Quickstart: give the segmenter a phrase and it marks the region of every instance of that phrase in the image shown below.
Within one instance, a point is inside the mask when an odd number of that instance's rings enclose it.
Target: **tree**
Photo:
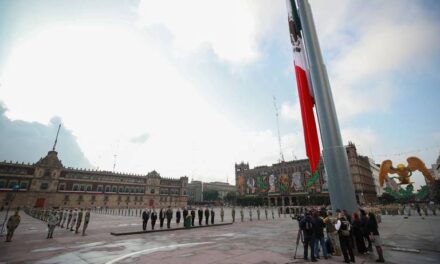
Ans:
[[[207,190],[203,192],[203,200],[206,201],[214,201],[218,199],[219,195],[218,191],[216,190]]]
[[[388,193],[383,193],[378,199],[381,204],[387,204],[392,203],[396,201],[396,198],[392,195]]]
[[[237,193],[235,191],[232,191],[228,192],[224,198],[224,201],[230,204],[235,204],[235,203],[237,199]]]

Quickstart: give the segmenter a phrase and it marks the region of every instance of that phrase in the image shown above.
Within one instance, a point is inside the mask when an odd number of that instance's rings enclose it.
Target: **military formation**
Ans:
[[[68,208],[60,209],[48,209],[32,208],[30,209],[26,208],[25,212],[32,217],[47,222],[48,231],[46,239],[52,239],[56,227],[65,228],[77,234],[81,232],[82,236],[85,236],[88,225],[90,221],[91,213],[91,209],[89,208],[85,209],[81,208],[67,209]]]

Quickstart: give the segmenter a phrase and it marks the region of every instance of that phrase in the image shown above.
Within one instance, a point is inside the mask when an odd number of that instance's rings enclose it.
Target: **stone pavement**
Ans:
[[[109,232],[139,231],[142,227],[140,217],[135,217],[93,214],[85,237],[58,227],[54,233],[54,239],[46,240],[46,225],[42,221],[34,219],[21,212],[22,222],[16,232],[11,243],[0,242],[0,263],[164,263],[245,263],[304,263],[302,256],[303,246],[298,247],[297,259],[293,258],[298,225],[296,220],[291,220],[289,216],[265,220],[263,212],[261,221],[257,221],[255,210],[253,222],[249,221],[249,216],[246,210],[245,222],[238,221],[232,225],[216,226],[215,227],[129,235],[125,236],[112,236]],[[388,263],[440,263],[440,217],[429,216],[424,219],[415,216],[405,219],[401,216],[383,216],[380,231],[385,244],[385,258]],[[372,255],[356,256],[356,263],[375,263],[376,256]],[[395,246],[421,250],[421,253],[410,253],[391,250]],[[317,263],[342,263],[342,257],[334,257],[328,260],[321,259]],[[230,223],[230,212],[226,211],[226,221]],[[219,223],[219,212],[216,212],[216,223]],[[240,215],[238,210],[236,216]],[[172,227],[176,227],[174,222]]]

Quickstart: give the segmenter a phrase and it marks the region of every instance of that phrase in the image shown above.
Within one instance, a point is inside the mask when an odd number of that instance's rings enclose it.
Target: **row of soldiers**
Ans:
[[[48,230],[47,239],[52,238],[56,225],[63,229],[65,224],[67,229],[71,231],[75,231],[75,234],[79,233],[80,228],[84,217],[84,222],[82,230],[82,235],[84,236],[90,220],[90,208],[86,209],[84,213],[84,208],[76,209],[63,209],[59,210],[41,209],[34,208],[30,209],[25,210],[29,215],[33,217],[41,220],[47,222],[48,226]]]
[[[380,206],[380,210],[382,215],[404,215],[411,216],[412,210],[415,210],[421,217],[422,215],[422,211],[425,216],[427,216],[430,214],[430,210],[432,215],[436,215],[437,206],[433,203],[435,202],[431,202],[427,204],[423,203],[419,204],[418,203],[414,204],[392,204],[388,205]]]
[[[176,225],[179,226],[182,218],[184,220],[189,219],[188,224],[184,227],[190,227],[195,226],[196,212],[197,210],[198,222],[200,227],[205,219],[205,225],[214,224],[215,220],[215,212],[214,208],[209,209],[207,206],[204,210],[202,207],[197,208],[191,207],[177,208],[175,212],[170,206],[167,208],[161,208],[157,210],[154,208],[146,208],[142,213],[142,227],[145,232],[147,228],[148,223],[151,218],[151,230],[154,230],[158,218],[159,220],[160,228],[163,228],[166,219],[167,228],[171,228],[170,227],[174,214],[175,216]],[[251,207],[245,208],[241,207],[239,210],[241,222],[244,222],[246,210],[251,222],[254,218],[254,210],[256,213],[257,219],[261,220],[263,212],[266,220],[270,218],[275,219],[275,207],[266,207],[262,208],[258,207]],[[291,210],[286,210],[287,208],[280,207],[276,209],[279,219],[284,212],[285,218],[288,212],[291,216],[296,213],[299,214],[306,209],[300,208],[296,211],[291,208]],[[231,211],[232,222],[236,222],[236,208],[232,206]],[[220,218],[221,222],[224,222],[225,211],[222,206],[220,209]]]

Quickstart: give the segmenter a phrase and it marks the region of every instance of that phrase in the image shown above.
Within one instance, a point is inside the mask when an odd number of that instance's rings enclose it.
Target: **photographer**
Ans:
[[[314,232],[312,220],[310,212],[306,212],[306,214],[304,218],[300,221],[300,229],[302,230],[304,237],[304,260],[308,260],[308,249],[310,246],[310,251],[311,261],[316,263],[317,259],[315,258],[314,251]]]

